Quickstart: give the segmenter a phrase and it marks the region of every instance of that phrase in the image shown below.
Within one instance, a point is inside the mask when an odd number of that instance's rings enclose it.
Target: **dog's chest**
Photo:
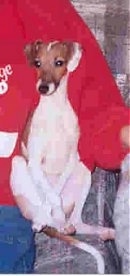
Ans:
[[[77,147],[77,144],[79,136],[79,131],[78,120],[76,115],[68,99],[60,98],[55,95],[55,97],[50,96],[46,97],[42,97],[38,106],[34,114],[32,121],[30,135],[30,141],[34,141],[31,137],[35,137],[35,142],[37,143],[37,147],[41,147],[41,155],[44,160],[44,170],[48,173],[61,173],[69,159],[70,152]],[[33,145],[32,151],[34,147]]]

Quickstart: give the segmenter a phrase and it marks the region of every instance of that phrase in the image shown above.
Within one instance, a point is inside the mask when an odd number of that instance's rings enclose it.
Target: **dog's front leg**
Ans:
[[[32,121],[32,125],[29,137],[27,146],[28,158],[29,162],[28,163],[28,168],[31,176],[41,195],[42,193],[46,194],[46,198],[49,203],[51,207],[51,211],[52,209],[54,214],[55,212],[55,216],[61,220],[65,219],[64,213],[62,209],[61,199],[59,195],[56,193],[54,189],[49,182],[48,178],[44,172],[44,159],[46,155],[46,151],[47,143],[45,133],[46,129],[45,131],[41,126],[41,120],[38,115],[39,114],[38,110],[37,110],[34,117]]]
[[[36,184],[40,194],[45,194],[46,196],[46,198],[49,203],[51,207],[51,212],[53,217],[54,214],[54,218],[62,223],[64,223],[65,219],[65,216],[62,207],[61,197],[56,193],[54,189],[49,182],[47,178],[47,177],[43,171],[41,164],[42,163],[36,162],[38,161],[34,159],[29,161],[28,166],[30,173],[35,184]]]
[[[38,162],[40,161],[34,159],[32,160],[30,159],[28,163],[28,168],[30,172],[30,176],[31,175],[34,182],[37,186],[41,193],[42,195],[43,191],[49,199],[50,203],[55,205],[58,206],[60,205],[60,199],[56,194],[53,189],[50,185],[46,176],[42,169],[41,162]]]

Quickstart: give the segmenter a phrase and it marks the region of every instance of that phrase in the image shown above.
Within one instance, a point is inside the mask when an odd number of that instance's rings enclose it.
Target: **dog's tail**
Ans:
[[[91,254],[96,259],[97,263],[98,274],[104,274],[105,272],[105,266],[103,257],[100,252],[91,245],[88,244],[84,242],[82,242],[78,240],[71,236],[67,235],[64,234],[59,232],[54,228],[46,226],[43,230],[44,233],[52,238],[57,238],[68,243],[69,244],[78,248],[85,251],[86,252]]]

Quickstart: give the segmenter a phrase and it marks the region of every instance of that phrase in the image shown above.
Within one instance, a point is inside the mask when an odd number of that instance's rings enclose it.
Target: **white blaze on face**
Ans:
[[[52,41],[54,42],[50,42],[47,47],[47,52],[50,51],[52,46],[58,43],[58,41]]]
[[[54,92],[56,88],[55,89],[55,85],[52,81],[51,83],[47,84],[49,88],[49,89],[46,94],[50,94]],[[39,79],[36,84],[36,88],[38,92],[39,90],[39,88],[42,83],[42,79]]]
[[[49,89],[48,93],[51,93],[55,91],[55,87],[54,83],[50,83],[49,85]]]
[[[16,132],[8,132],[0,131],[0,157],[7,158],[11,156],[13,152],[16,145],[17,140],[18,136],[18,133]]]

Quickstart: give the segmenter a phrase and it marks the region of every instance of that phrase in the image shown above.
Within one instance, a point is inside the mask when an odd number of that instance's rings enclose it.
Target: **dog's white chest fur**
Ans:
[[[79,133],[78,120],[76,115],[67,97],[66,86],[67,78],[65,76],[57,90],[53,95],[47,96],[41,96],[39,104],[33,116],[32,120],[31,129],[28,141],[27,150],[28,150],[29,158],[39,159],[42,162],[44,171],[49,174],[61,174],[63,171],[70,157],[70,154],[76,154],[77,148],[77,144],[79,137]]]

